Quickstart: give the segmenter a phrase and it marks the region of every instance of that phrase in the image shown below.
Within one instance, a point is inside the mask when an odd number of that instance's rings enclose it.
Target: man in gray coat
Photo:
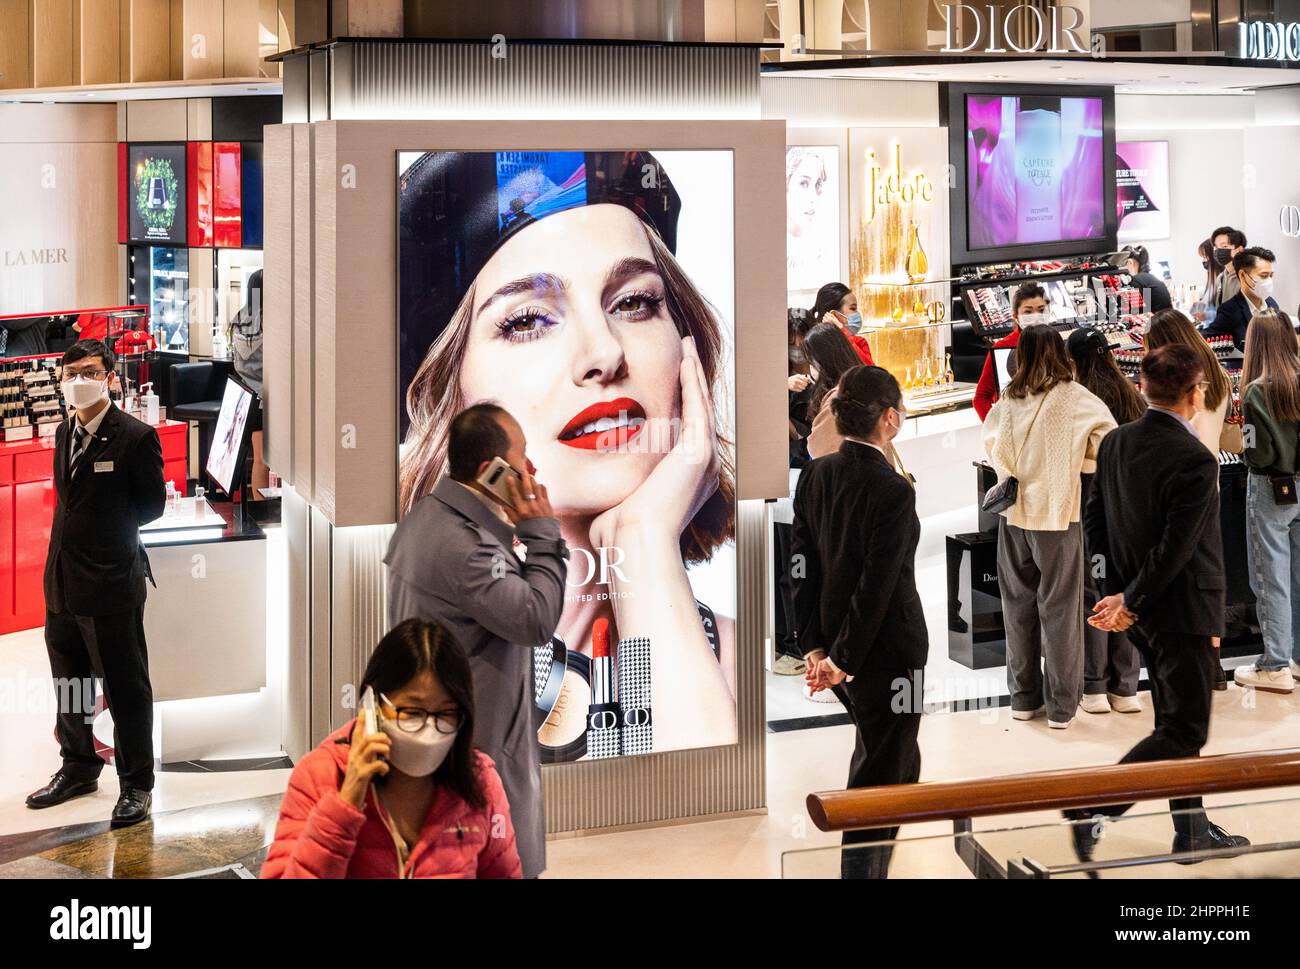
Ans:
[[[475,701],[475,743],[494,760],[508,798],[524,877],[536,877],[545,869],[545,830],[539,747],[534,720],[533,648],[549,641],[559,622],[564,603],[567,550],[543,486],[534,481],[521,426],[501,407],[484,403],[468,408],[453,419],[448,434],[448,473],[429,495],[417,501],[398,525],[384,558],[389,570],[388,617],[390,628],[411,617],[437,621],[454,634],[467,652],[473,674]],[[510,503],[500,501],[476,481],[497,455],[520,475],[508,483]],[[523,562],[512,548],[515,538],[527,549]]]

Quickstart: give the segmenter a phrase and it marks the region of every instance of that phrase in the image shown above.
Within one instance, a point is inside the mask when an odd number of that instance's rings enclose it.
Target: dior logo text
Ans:
[[[648,726],[651,721],[651,712],[649,708],[641,707],[635,707],[623,710],[624,715],[623,720],[624,726],[630,727],[639,726]]]
[[[1283,205],[1279,213],[1279,224],[1281,232],[1286,236],[1292,238],[1300,238],[1300,207],[1293,205]]]

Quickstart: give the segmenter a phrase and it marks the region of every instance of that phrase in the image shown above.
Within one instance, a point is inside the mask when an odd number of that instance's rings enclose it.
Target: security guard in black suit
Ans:
[[[48,785],[27,797],[29,808],[45,808],[96,790],[103,763],[95,751],[92,734],[91,677],[99,679],[114,720],[114,747],[121,791],[110,821],[117,828],[149,818],[153,784],[152,697],[143,620],[146,578],[153,581],[138,528],[163,514],[166,498],[161,444],[156,430],[115,408],[108,395],[115,365],[114,355],[101,341],[87,340],[73,345],[62,357],[64,398],[77,412],[57,429],[54,474],[57,499],[44,578],[47,649],[59,704],[57,728],[63,764]]]

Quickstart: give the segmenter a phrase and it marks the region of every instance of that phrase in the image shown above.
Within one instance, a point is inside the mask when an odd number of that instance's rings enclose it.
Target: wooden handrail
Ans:
[[[807,798],[808,813],[818,828],[829,832],[893,826],[922,822],[1054,810],[1300,785],[1300,747],[1268,751],[1049,771],[954,781],[940,781],[812,793]]]

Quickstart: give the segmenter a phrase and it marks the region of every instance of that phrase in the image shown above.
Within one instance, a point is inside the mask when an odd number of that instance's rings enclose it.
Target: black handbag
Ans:
[[[987,491],[982,506],[984,513],[997,514],[1007,510],[1016,504],[1019,496],[1019,483],[1017,477],[1012,474]],[[1044,393],[1027,430],[1021,450],[1027,442],[1029,435],[1046,398],[1048,392]],[[1018,462],[1019,451],[1014,458]]]

